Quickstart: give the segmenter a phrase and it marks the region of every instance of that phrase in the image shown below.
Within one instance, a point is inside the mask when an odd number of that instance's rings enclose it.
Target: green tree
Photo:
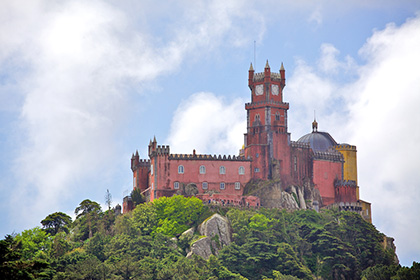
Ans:
[[[34,258],[34,259],[27,260],[23,258],[22,249],[22,243],[18,241],[11,235],[6,235],[5,239],[0,240],[0,279],[23,279],[21,280],[30,279],[46,279],[47,276],[45,272],[49,267],[49,263],[44,260]]]
[[[15,238],[16,242],[21,243],[21,251],[23,260],[30,260],[35,258],[42,259],[47,259],[52,245],[52,237],[47,233],[39,227],[32,228],[34,229],[25,230],[19,234]]]
[[[144,195],[142,194],[140,189],[138,188],[134,188],[131,193],[130,195],[134,204],[134,206],[136,206],[145,202],[146,202],[146,199]]]
[[[94,224],[93,223],[95,219],[96,221],[101,213],[102,213],[100,205],[96,202],[92,201],[88,199],[84,199],[75,210],[75,214],[77,215],[76,219],[85,218],[87,222],[88,228],[88,236],[90,239],[93,235],[93,228]]]
[[[105,202],[108,207],[108,210],[111,210],[112,198],[112,196],[110,192],[109,193],[109,189],[107,189],[105,196]]]
[[[161,197],[153,202],[155,208],[158,221],[158,226],[155,231],[170,236],[174,236],[182,233],[197,222],[203,211],[203,204],[201,200],[195,197],[189,198],[180,195],[176,195],[170,198],[166,197]]]
[[[48,234],[54,235],[58,233],[60,231],[64,231],[68,234],[68,226],[71,225],[72,221],[71,217],[66,214],[62,212],[56,212],[54,213],[49,215],[44,219],[40,222]]]

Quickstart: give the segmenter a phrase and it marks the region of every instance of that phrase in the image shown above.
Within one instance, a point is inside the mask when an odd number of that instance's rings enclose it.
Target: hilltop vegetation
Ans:
[[[383,247],[384,235],[356,214],[348,212],[325,211],[320,213],[308,210],[289,211],[276,209],[249,209],[227,208],[211,205],[204,205],[199,199],[176,196],[169,198],[161,198],[152,203],[139,204],[130,214],[118,215],[112,210],[102,211],[98,203],[88,200],[82,201],[75,211],[77,218],[73,223],[70,217],[60,212],[49,215],[41,222],[42,226],[27,230],[15,236],[9,235],[0,241],[0,279],[214,279],[419,279],[420,264],[414,263],[412,268],[405,268],[394,264],[394,251]],[[211,256],[208,261],[196,256],[186,259],[188,245],[175,238],[186,230],[199,224],[215,213],[229,217],[233,231],[233,242],[219,251],[219,256]]]

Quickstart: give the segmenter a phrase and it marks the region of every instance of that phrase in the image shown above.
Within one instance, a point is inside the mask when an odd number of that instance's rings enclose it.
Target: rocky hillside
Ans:
[[[413,268],[402,268],[397,263],[392,241],[376,230],[374,226],[366,222],[358,215],[350,212],[301,210],[231,208],[214,205],[204,205],[199,199],[175,196],[170,198],[161,198],[151,203],[139,204],[130,214],[120,215],[112,210],[102,212],[98,204],[86,199],[76,208],[77,218],[73,222],[66,214],[59,212],[51,214],[42,221],[43,228],[29,229],[15,236],[10,235],[0,241],[0,279],[239,279],[363,279],[406,279],[420,270],[419,264],[414,263]],[[299,204],[300,190],[296,189],[295,203]],[[303,196],[308,207],[307,199]]]

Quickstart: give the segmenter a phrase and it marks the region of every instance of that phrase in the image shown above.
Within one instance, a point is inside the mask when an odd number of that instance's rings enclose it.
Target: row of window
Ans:
[[[206,167],[203,165],[202,164],[199,168],[199,173],[202,174],[206,174]],[[242,166],[241,165],[238,169],[238,174],[240,175],[244,175],[245,173],[245,168]],[[178,174],[184,174],[184,172],[185,170],[183,165],[179,165],[178,168]],[[220,166],[219,169],[219,174],[226,174],[226,169],[224,166]]]
[[[276,112],[275,115],[275,119],[276,121],[280,121],[281,116],[279,112]],[[260,121],[260,114],[257,113],[254,118],[254,120],[257,121],[255,122]]]
[[[208,190],[208,182],[203,182],[202,185],[202,189],[206,190],[207,188]],[[175,182],[174,183],[174,189],[179,189],[180,185],[181,184],[177,181]],[[240,182],[235,182],[235,188],[236,190],[240,190],[240,186],[241,186]],[[225,189],[225,184],[226,183],[222,182],[220,184],[220,189],[223,190]]]

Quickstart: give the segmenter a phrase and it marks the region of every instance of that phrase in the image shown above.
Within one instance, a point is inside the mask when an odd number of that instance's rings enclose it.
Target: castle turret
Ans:
[[[251,90],[251,103],[247,103],[245,107],[247,111],[247,132],[245,135],[245,156],[253,158],[252,178],[267,179],[272,178],[272,173],[273,165],[276,165],[276,169],[281,170],[282,175],[286,176],[290,176],[290,149],[289,144],[290,140],[290,136],[287,130],[287,111],[289,108],[289,104],[283,102],[283,89],[285,84],[284,71],[283,65],[279,73],[272,73],[267,59],[263,73],[255,73],[251,65],[249,72],[249,87]]]

